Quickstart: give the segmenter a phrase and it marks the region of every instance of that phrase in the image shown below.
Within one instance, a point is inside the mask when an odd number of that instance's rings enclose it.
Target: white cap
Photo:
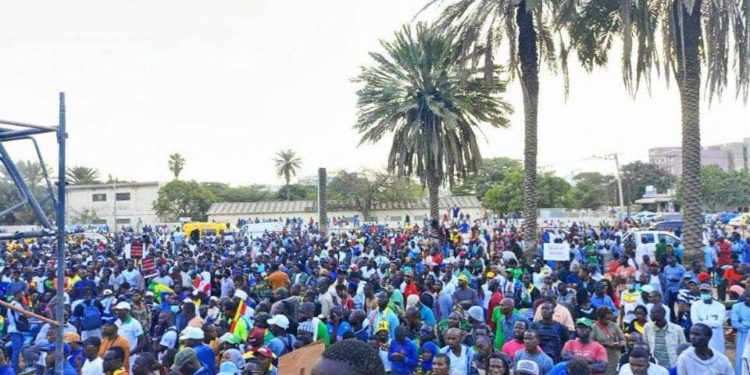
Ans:
[[[281,314],[277,314],[267,321],[267,325],[269,326],[274,325],[278,326],[283,329],[288,329],[290,323],[287,317]]]
[[[145,294],[145,296],[149,296],[154,297],[154,293],[151,291],[147,291]]]
[[[203,340],[204,338],[204,333],[202,329],[195,327],[187,327],[182,331],[180,336],[179,339],[181,340],[194,339],[199,340]]]
[[[116,310],[131,310],[131,305],[127,302],[126,302],[122,301],[124,302],[120,302],[113,308]]]
[[[248,298],[248,296],[246,292],[240,289],[237,289],[234,294],[234,298],[238,298],[244,301]]]
[[[182,303],[193,303],[193,300],[189,298],[186,298],[182,300]]]
[[[112,290],[108,289],[105,289],[103,292],[103,296],[108,296],[113,294]]]

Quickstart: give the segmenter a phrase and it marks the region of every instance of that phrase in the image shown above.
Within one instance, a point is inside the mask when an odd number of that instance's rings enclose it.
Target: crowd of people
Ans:
[[[472,218],[451,211],[442,222],[420,223],[392,229],[374,225],[321,235],[313,220],[287,219],[286,230],[245,238],[227,233],[196,237],[167,226],[127,229],[107,234],[107,242],[71,236],[67,244],[64,281],[55,278],[54,239],[46,238],[2,244],[0,292],[12,305],[54,320],[56,283],[64,282],[64,375],[179,374],[183,375],[278,374],[279,357],[320,341],[326,349],[311,369],[313,375],[418,375],[705,374],[749,374],[746,342],[750,328],[750,288],[745,289],[749,269],[743,259],[748,241],[732,233],[711,233],[702,253],[691,259],[679,243],[630,243],[623,240],[630,229],[628,222],[606,226],[571,225],[564,233],[544,229],[536,251],[526,251],[521,229],[507,221]],[[55,328],[9,309],[2,309],[5,350],[0,352],[0,374],[54,374]],[[543,256],[545,242],[569,243],[570,261],[548,261]],[[729,362],[725,336],[736,342],[736,360]],[[144,249],[141,255],[132,252],[137,245]]]

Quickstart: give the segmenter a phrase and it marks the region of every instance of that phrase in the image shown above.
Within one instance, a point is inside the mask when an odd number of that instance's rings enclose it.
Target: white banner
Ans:
[[[543,259],[549,261],[570,261],[570,245],[566,243],[545,243],[543,250]]]

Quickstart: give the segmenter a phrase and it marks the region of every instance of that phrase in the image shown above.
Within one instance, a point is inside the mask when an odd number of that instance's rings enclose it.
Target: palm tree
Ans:
[[[41,185],[45,178],[45,171],[50,174],[50,167],[46,165],[42,166],[39,162],[22,160],[15,163],[16,168],[21,176],[29,187],[35,187]],[[0,166],[0,174],[2,179],[6,181],[12,181],[11,177],[6,168]]]
[[[568,29],[572,45],[587,71],[605,64],[614,38],[622,38],[622,74],[626,89],[633,95],[637,94],[641,81],[649,87],[652,71],[663,72],[668,84],[673,73],[680,94],[682,119],[683,193],[683,206],[685,248],[693,255],[700,253],[702,236],[700,161],[700,97],[702,68],[705,68],[707,97],[721,96],[727,86],[730,64],[736,73],[735,82],[737,94],[747,101],[750,78],[750,5],[749,1],[659,0],[638,0],[626,2],[611,0],[585,0],[559,14],[560,25]],[[633,54],[635,58],[635,78],[633,74]],[[661,57],[658,52],[659,39],[661,43]]]
[[[180,174],[184,168],[186,162],[184,158],[180,153],[174,153],[169,156],[168,165],[169,170],[174,174],[175,179],[178,179]]]
[[[493,127],[508,126],[507,115],[512,108],[497,95],[505,90],[505,82],[498,79],[496,73],[499,69],[488,61],[489,77],[481,77],[483,68],[467,68],[462,57],[458,30],[431,28],[421,23],[414,28],[405,26],[395,34],[395,41],[381,41],[385,54],[369,53],[378,65],[363,69],[354,81],[364,86],[358,91],[358,117],[355,128],[361,135],[360,145],[366,142],[374,143],[391,134],[393,138],[387,164],[388,171],[399,177],[415,175],[428,187],[430,217],[435,220],[439,217],[438,192],[440,185],[446,181],[453,185],[456,178],[465,179],[468,173],[476,172],[482,160],[475,133],[479,123],[486,123]]]
[[[290,180],[292,176],[296,176],[297,172],[301,166],[301,159],[296,156],[295,152],[290,149],[278,151],[274,160],[278,177],[283,177],[285,181],[286,191],[286,197],[288,201],[290,199],[289,190]]]
[[[74,185],[95,184],[99,183],[99,172],[97,169],[81,166],[77,166],[75,167],[69,167],[66,172],[66,178],[68,182]]]
[[[551,33],[552,15],[557,13],[557,7],[566,5],[571,1],[513,0],[430,0],[422,10],[448,2],[438,20],[438,26],[444,28],[453,25],[461,28],[461,39],[464,44],[458,47],[464,52],[464,58],[468,58],[467,53],[483,45],[489,47],[485,51],[485,60],[494,61],[493,48],[501,43],[504,35],[509,51],[509,65],[511,77],[518,76],[521,83],[524,106],[524,167],[523,190],[523,222],[531,225],[524,225],[524,235],[527,252],[536,249],[537,196],[536,191],[537,163],[537,121],[539,97],[539,75],[540,59],[544,60],[552,72],[556,72],[559,64],[562,69],[567,94],[567,51],[563,45],[559,49],[559,61],[556,52],[555,40]]]

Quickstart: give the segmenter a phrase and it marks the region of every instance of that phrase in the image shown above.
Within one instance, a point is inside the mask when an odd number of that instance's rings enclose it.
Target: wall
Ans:
[[[97,217],[113,228],[115,227],[115,214],[117,221],[117,226],[129,225],[130,226],[154,224],[160,222],[152,206],[153,202],[157,199],[159,186],[155,184],[147,184],[117,185],[116,190],[114,185],[94,185],[83,187],[71,187],[66,192],[66,221],[70,224],[77,224],[79,215],[86,210],[94,211]],[[115,193],[130,193],[130,200],[115,201]],[[93,201],[93,194],[103,194],[107,197],[105,201]]]

